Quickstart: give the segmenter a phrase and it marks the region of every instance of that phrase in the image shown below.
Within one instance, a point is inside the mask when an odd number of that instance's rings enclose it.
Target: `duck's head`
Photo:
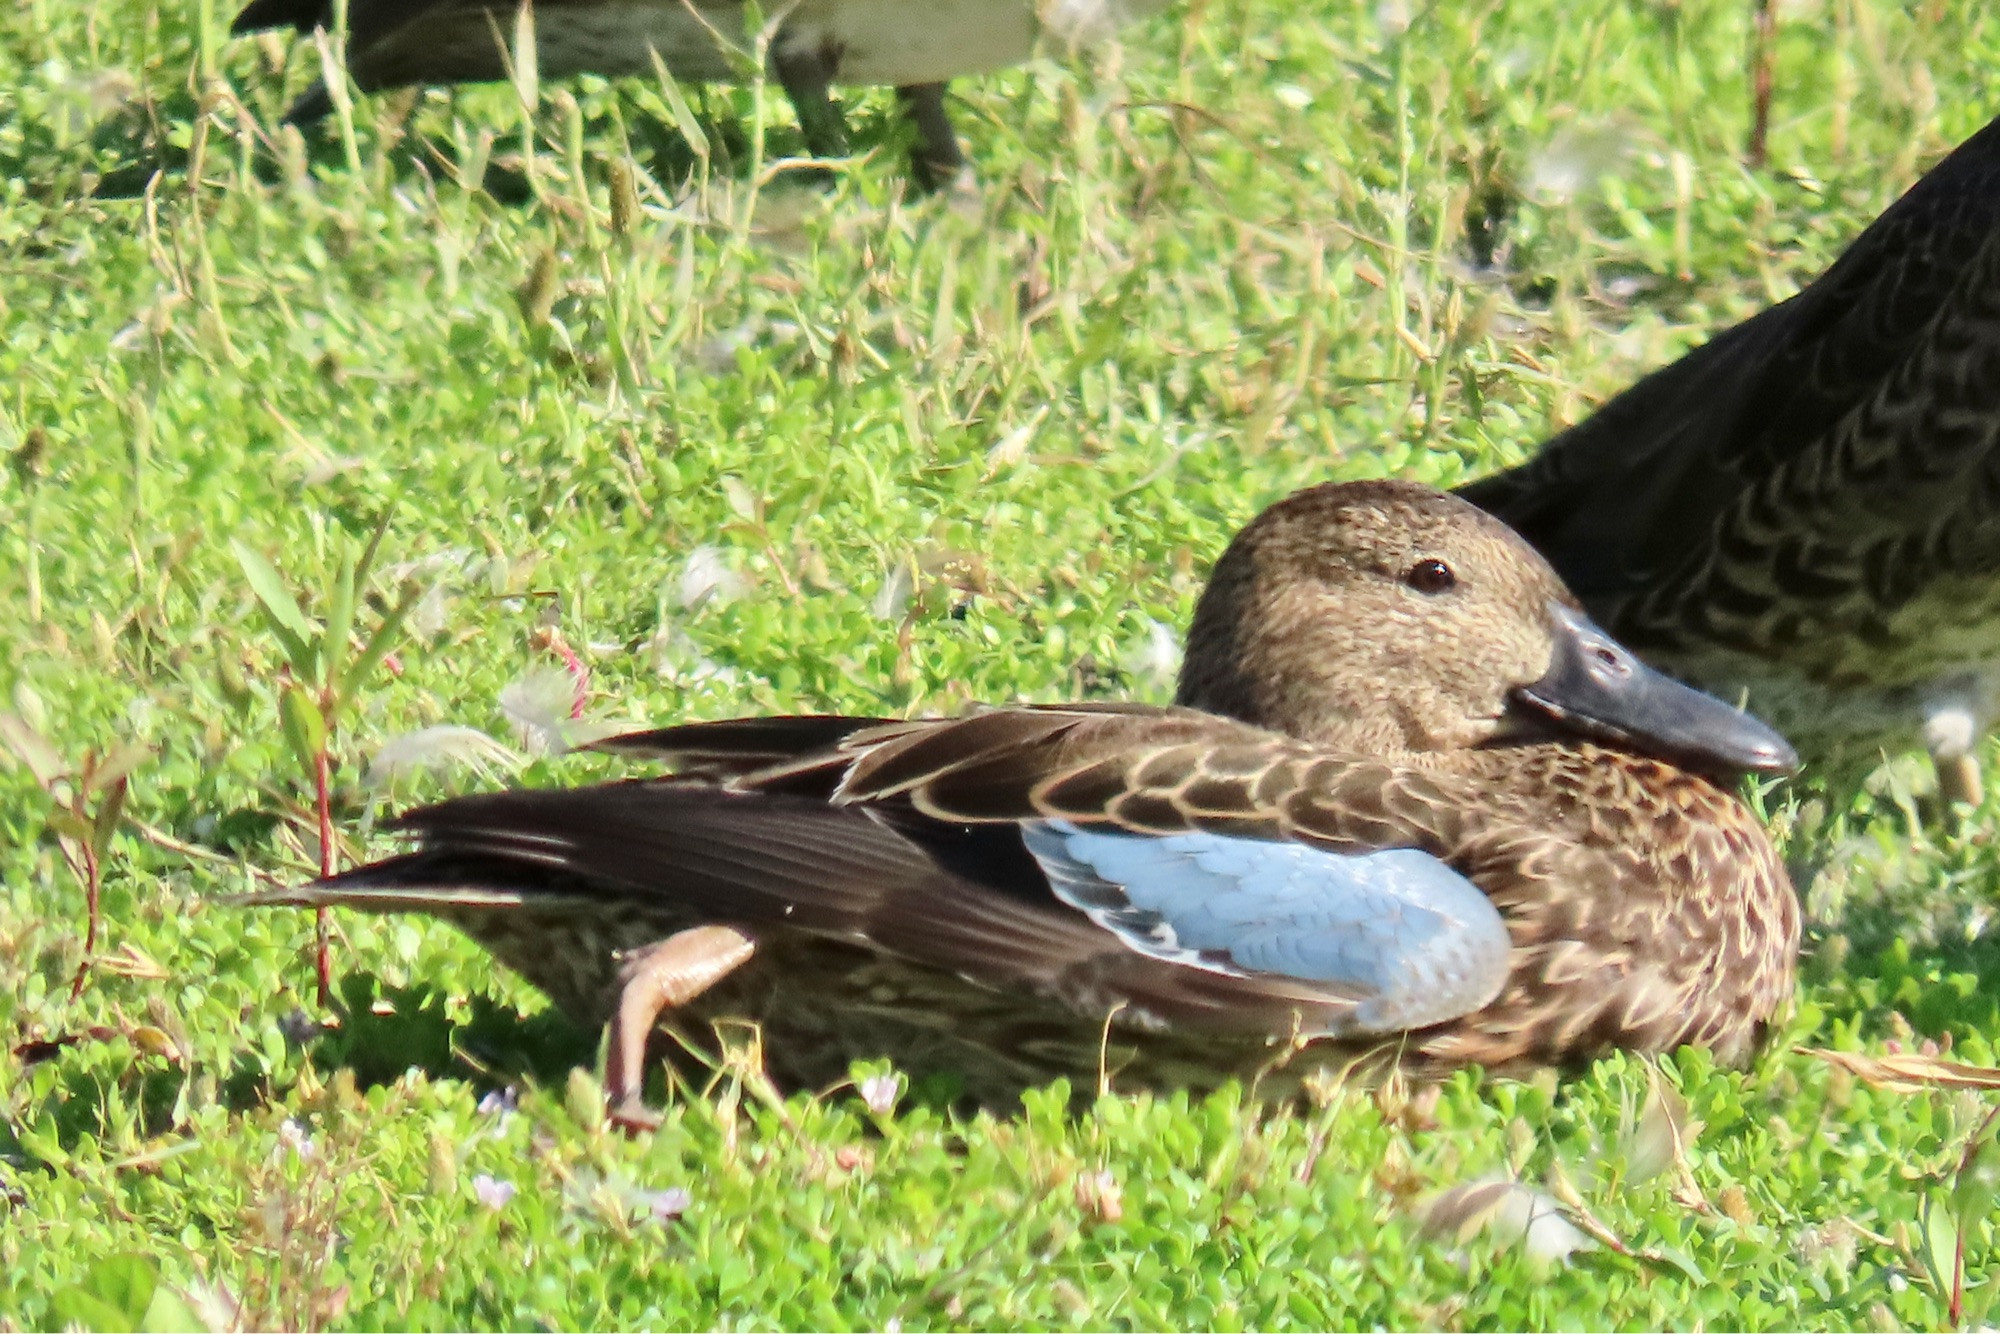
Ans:
[[[1380,754],[1451,751],[1566,733],[1711,773],[1784,772],[1797,764],[1793,749],[1774,731],[1732,707],[1651,670],[1588,619],[1547,563],[1512,531],[1463,500],[1411,482],[1375,481],[1314,486],[1270,507],[1237,536],[1216,566],[1191,628],[1177,702],[1336,747]]]

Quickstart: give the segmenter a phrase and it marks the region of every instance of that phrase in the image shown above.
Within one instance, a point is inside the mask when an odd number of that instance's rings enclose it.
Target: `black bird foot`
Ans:
[[[945,84],[939,82],[898,87],[897,92],[905,116],[915,128],[917,137],[912,153],[911,167],[913,179],[926,192],[976,193],[976,184],[969,164],[964,156],[944,105]]]
[[[773,70],[792,102],[809,152],[816,158],[846,158],[851,152],[844,114],[830,93],[836,61],[825,52],[793,50],[772,55]],[[830,184],[834,176],[829,169],[818,168],[796,174],[799,180],[821,185]]]

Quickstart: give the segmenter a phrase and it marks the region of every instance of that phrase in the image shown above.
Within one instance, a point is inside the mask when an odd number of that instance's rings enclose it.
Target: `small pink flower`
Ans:
[[[879,1074],[863,1079],[858,1090],[862,1100],[870,1112],[878,1116],[887,1116],[894,1110],[901,1092],[900,1080],[894,1074]]]
[[[674,1187],[658,1191],[640,1192],[638,1198],[655,1220],[663,1223],[677,1220],[692,1206],[691,1194],[685,1188]]]
[[[480,1203],[490,1210],[497,1211],[504,1209],[517,1193],[517,1187],[510,1182],[482,1173],[475,1176],[472,1183],[473,1192]]]

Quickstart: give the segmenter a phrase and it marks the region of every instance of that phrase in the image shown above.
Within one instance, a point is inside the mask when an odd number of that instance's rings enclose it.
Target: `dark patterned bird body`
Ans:
[[[1097,1088],[1101,1077],[1117,1088],[1208,1089],[1232,1078],[1276,1088],[1313,1067],[1293,1060],[1291,1045],[1224,1036],[1141,1030],[1113,1023],[1045,997],[1002,990],[862,945],[780,928],[761,931],[755,957],[693,1000],[663,1017],[677,1037],[665,1054],[697,1053],[696,1062],[713,1059],[718,1037],[754,1026],[767,1073],[786,1090],[824,1090],[847,1080],[854,1062],[886,1060],[918,1081],[934,1080],[980,1107],[1004,1111],[1016,1104],[1022,1091],[1065,1078],[1080,1092]],[[615,1014],[622,981],[619,959],[699,923],[678,914],[651,914],[627,904],[608,903],[566,912],[441,913],[504,963],[555,998],[565,987],[590,986],[588,1002],[557,1002],[580,1025],[601,1026]]]
[[[1813,769],[1843,782],[1894,750],[1922,742],[1944,763],[1964,755],[2000,712],[2000,122],[1967,141],[1875,222],[1825,274],[1793,298],[1752,318],[1630,389],[1519,468],[1465,487],[1462,494],[1516,528],[1539,548],[1600,622],[1645,657],[1726,698],[1741,698],[1788,735]]]
[[[424,912],[455,922],[583,1022],[612,1026],[611,1085],[624,1106],[636,1100],[645,1036],[659,1014],[759,1021],[771,1066],[793,1085],[836,1082],[853,1059],[886,1055],[913,1072],[955,1072],[981,1102],[1000,1102],[1052,1076],[1182,1086],[1363,1061],[1430,1075],[1471,1063],[1506,1072],[1698,1042],[1735,1061],[1755,1048],[1792,985],[1800,918],[1777,855],[1748,809],[1703,773],[1782,769],[1790,752],[1765,726],[1647,669],[1580,615],[1548,569],[1516,536],[1461,501],[1406,483],[1317,487],[1271,508],[1236,539],[1215,570],[1190,632],[1181,706],[1087,705],[986,710],[960,719],[760,718],[674,727],[605,741],[603,749],[665,763],[673,777],[458,798],[401,817],[418,850],[256,902]]]

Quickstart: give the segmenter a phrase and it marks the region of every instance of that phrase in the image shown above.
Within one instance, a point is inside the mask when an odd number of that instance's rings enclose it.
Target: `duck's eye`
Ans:
[[[1456,574],[1446,562],[1436,559],[1428,559],[1419,562],[1411,568],[1406,577],[1406,582],[1417,591],[1429,595],[1439,594],[1451,590],[1456,584]]]

